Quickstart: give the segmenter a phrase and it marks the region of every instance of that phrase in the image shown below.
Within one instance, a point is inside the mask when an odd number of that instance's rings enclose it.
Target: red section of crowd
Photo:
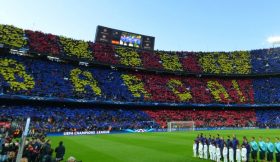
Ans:
[[[175,110],[171,109],[170,110],[166,109],[162,110],[163,109],[159,109],[155,110],[146,110],[145,112],[149,114],[154,120],[164,128],[168,127],[167,126],[167,122],[172,121],[194,121],[195,123],[195,127],[251,127],[256,125],[256,114],[254,110],[253,109],[247,110],[212,110],[191,110],[179,109]]]
[[[155,101],[166,102],[179,102],[186,101],[194,103],[217,103],[217,102],[226,104],[231,103],[254,103],[254,95],[252,84],[252,80],[248,79],[237,80],[223,79],[209,79],[190,77],[181,77],[154,75],[147,74],[145,75],[137,75],[142,81],[144,83],[145,89],[151,96],[151,100]],[[178,95],[189,93],[192,97],[187,100],[183,100]],[[172,80],[180,81],[181,85],[178,84],[172,85]],[[215,82],[214,86],[210,89],[209,82]]]
[[[173,92],[169,89],[167,85],[169,80],[170,79],[166,77],[162,77],[158,75],[142,75],[142,77],[145,87],[146,91],[150,94],[151,94],[151,100],[165,102],[179,102],[179,100],[178,96],[174,95],[174,92]]]
[[[114,47],[112,45],[96,43],[90,43],[90,48],[92,49],[94,58],[97,61],[103,63],[118,64],[119,62],[119,60],[115,54]]]
[[[200,65],[198,61],[198,57],[194,54],[193,53],[189,53],[187,56],[183,57],[180,58],[180,60],[182,64],[185,71],[196,73],[200,73],[202,71],[202,67]]]
[[[36,32],[28,30],[25,31],[25,32],[28,37],[28,40],[30,48],[32,51],[33,52],[44,54],[49,54],[53,55],[58,56],[61,54],[60,50],[58,37],[55,35],[50,34],[46,34],[41,32],[36,31]]]
[[[140,56],[142,57],[142,60],[144,68],[151,69],[163,69],[159,55],[154,54],[156,53],[146,51],[142,51]]]

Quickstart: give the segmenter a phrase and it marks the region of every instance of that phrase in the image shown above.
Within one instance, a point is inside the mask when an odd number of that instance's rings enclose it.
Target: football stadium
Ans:
[[[127,8],[138,4],[127,4],[127,0],[120,2],[80,2],[49,2],[36,2],[31,0],[26,2],[5,2],[8,7],[0,11],[0,70],[0,162],[209,162],[255,162],[259,161],[280,162],[280,35],[280,23],[276,21],[280,13],[277,9],[278,2],[268,4],[258,1],[254,4],[245,1],[243,8],[241,1],[231,2],[213,1],[181,2],[170,1],[162,4],[146,1],[140,4],[143,13],[132,15],[133,19],[126,13],[118,12],[124,21],[116,23],[115,10],[109,11],[112,6]],[[195,18],[191,23],[202,23],[195,20],[205,16],[213,21],[222,18],[243,22],[251,18],[250,28],[229,23],[234,28],[229,28],[227,23],[220,22],[222,27],[217,29],[217,39],[205,37],[206,46],[213,46],[213,50],[197,42],[190,44],[186,43],[196,29],[174,24],[171,11],[163,11],[171,14],[162,22],[176,26],[169,29],[157,25],[137,28],[132,24],[141,19],[151,19],[156,22],[156,11],[161,13],[161,8],[172,8],[176,14],[183,16],[187,9],[179,11],[182,5],[189,5]],[[112,19],[106,19],[105,13],[98,13],[99,18],[85,14],[81,11],[95,6],[99,8],[107,9]],[[212,23],[198,29],[203,33],[215,32]],[[207,7],[222,8],[229,12],[224,15],[217,10],[214,17]],[[262,9],[268,13],[267,17],[255,16],[249,12],[257,12]],[[74,15],[68,9],[59,7],[62,3],[74,10],[79,8],[81,12]],[[223,38],[223,28],[227,28],[233,37]],[[77,19],[77,23],[66,21],[68,13]],[[172,38],[161,36],[160,31],[175,34]],[[235,29],[238,33],[245,34],[244,38],[233,38]],[[65,11],[65,24],[56,22]],[[148,3],[159,7],[150,14]],[[87,23],[83,24],[84,19],[97,22],[89,27]],[[240,7],[236,14],[230,9],[231,5]],[[252,39],[247,38],[249,34],[255,35],[253,45],[248,42]],[[76,33],[83,32],[90,36],[90,40]],[[254,22],[263,22],[262,30],[258,30],[259,24]],[[186,40],[181,51],[180,46],[182,40]],[[60,32],[53,29],[65,30],[65,35]],[[260,38],[268,37],[266,44]],[[44,20],[45,16],[53,21]],[[10,17],[2,13],[10,13]],[[189,37],[181,33],[189,33]],[[49,7],[49,11],[42,11]],[[231,44],[226,46],[224,42]],[[240,13],[244,14],[242,19]],[[69,30],[64,26],[69,26]]]

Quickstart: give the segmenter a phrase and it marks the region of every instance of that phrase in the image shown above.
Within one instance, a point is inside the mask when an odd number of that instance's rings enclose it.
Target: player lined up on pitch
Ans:
[[[263,139],[260,135],[258,143],[255,138],[256,137],[251,137],[250,142],[245,135],[241,144],[240,145],[239,141],[234,134],[232,137],[228,136],[226,140],[217,133],[217,137],[209,135],[208,138],[201,133],[197,137],[194,141],[193,148],[193,156],[202,159],[209,159],[218,162],[224,161],[225,162],[247,162],[251,161],[256,162],[258,161],[258,153],[259,155],[259,160],[263,162],[280,162],[280,144],[279,137],[275,137],[275,143],[273,144],[270,138]]]

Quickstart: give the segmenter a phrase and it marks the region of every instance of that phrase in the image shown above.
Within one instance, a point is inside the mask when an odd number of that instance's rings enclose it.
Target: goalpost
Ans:
[[[167,123],[168,128],[167,129],[168,132],[177,131],[194,131],[195,129],[195,122],[193,121],[172,121]]]

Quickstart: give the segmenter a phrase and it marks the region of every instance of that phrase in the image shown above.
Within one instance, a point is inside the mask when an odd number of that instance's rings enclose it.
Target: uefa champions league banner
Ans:
[[[150,132],[161,132],[163,131],[159,131],[155,129],[134,129],[136,130],[130,129],[124,129],[126,130],[116,131],[107,131],[109,130],[103,131],[80,131],[72,132],[74,131],[64,132],[48,133],[47,136],[73,136],[88,135],[92,135],[109,134],[116,134],[129,133],[133,133]]]
[[[48,133],[47,136],[72,136],[87,135],[92,135],[105,134],[109,134],[112,132],[108,131],[77,131],[73,132],[74,131],[70,132],[60,132],[52,133]]]
[[[63,132],[63,136],[68,136],[83,135],[89,135],[104,134],[110,134],[110,131],[78,131],[76,132]]]

